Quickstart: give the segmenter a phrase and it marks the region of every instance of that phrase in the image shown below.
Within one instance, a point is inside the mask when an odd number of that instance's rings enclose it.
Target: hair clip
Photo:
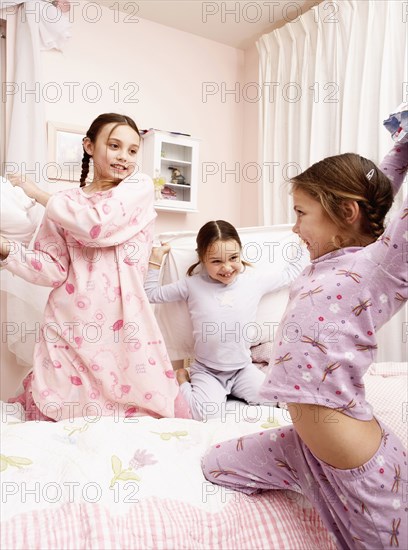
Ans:
[[[366,174],[366,178],[370,181],[372,178],[375,172],[374,168],[373,168]]]

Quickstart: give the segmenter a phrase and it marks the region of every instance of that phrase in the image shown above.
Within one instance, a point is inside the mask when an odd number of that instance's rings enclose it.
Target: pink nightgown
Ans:
[[[160,330],[143,288],[152,241],[155,212],[153,206],[153,186],[149,177],[136,172],[108,191],[89,194],[78,188],[57,193],[49,199],[33,250],[28,250],[21,244],[13,242],[13,249],[1,266],[35,284],[53,287],[45,309],[45,316],[33,357],[33,371],[24,382],[25,393],[16,399],[26,407],[27,419],[46,418],[56,420],[84,415],[91,416],[114,415],[123,417],[147,414],[158,417],[189,416],[179,395],[179,390]]]

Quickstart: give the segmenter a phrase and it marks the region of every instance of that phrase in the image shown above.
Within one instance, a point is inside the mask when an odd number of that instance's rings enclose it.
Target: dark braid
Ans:
[[[393,201],[392,189],[389,180],[377,166],[371,161],[363,157],[360,157],[366,192],[363,200],[358,201],[364,215],[364,231],[376,239],[381,236],[385,229],[384,225],[385,217],[391,206]],[[367,178],[367,173],[372,176]]]
[[[84,153],[82,161],[82,170],[80,180],[80,187],[84,187],[89,172],[90,156],[85,150]]]

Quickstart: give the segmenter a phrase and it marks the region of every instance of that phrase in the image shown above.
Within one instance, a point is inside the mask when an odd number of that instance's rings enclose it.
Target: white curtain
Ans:
[[[260,108],[260,162],[262,166],[274,166],[274,170],[263,170],[259,224],[288,223],[292,221],[291,205],[284,184],[292,175],[324,157],[349,151],[357,152],[378,162],[391,146],[389,134],[381,127],[382,120],[405,99],[408,67],[406,25],[404,21],[404,0],[343,0],[339,2],[325,1],[304,14],[297,20],[261,37],[257,44],[260,59],[259,70],[260,84],[264,91]]]
[[[259,225],[268,225],[293,222],[292,204],[285,181],[324,157],[351,151],[359,153],[379,163],[392,144],[390,135],[382,126],[382,122],[401,102],[406,101],[408,63],[405,0],[344,0],[335,3],[326,0],[304,14],[297,20],[261,37],[257,44],[259,55],[259,80],[264,91],[260,108],[260,140],[259,161],[262,166],[274,166],[274,172],[264,169],[259,207]],[[379,332],[379,360],[407,360],[404,329],[408,325],[406,308]],[[401,193],[396,202],[396,208],[401,202]]]
[[[7,50],[5,91],[6,89],[6,170],[11,171],[17,166],[40,175],[47,160],[47,139],[44,103],[41,94],[41,87],[43,83],[41,67],[41,50],[62,49],[63,45],[70,35],[69,30],[71,24],[67,15],[58,13],[59,9],[45,0],[15,0],[13,5],[12,1],[5,2],[6,7],[1,14],[7,23]],[[36,178],[39,184],[45,187],[46,183],[43,178]]]
[[[42,177],[47,159],[47,133],[44,104],[41,100],[41,93],[27,93],[43,85],[41,66],[41,50],[61,49],[68,38],[71,24],[67,15],[58,13],[58,8],[43,0],[15,0],[2,3],[4,9],[0,11],[0,17],[6,21],[7,27],[6,81],[1,86],[6,91],[5,162],[1,171],[27,173],[41,187],[48,191],[47,181]],[[2,398],[10,393],[10,388],[15,386],[16,377],[21,378],[24,370],[15,368],[15,364],[29,368],[32,364],[32,354],[35,343],[38,338],[38,324],[42,318],[44,308],[50,289],[36,286],[10,274],[7,270],[2,270],[0,274],[1,281],[2,347]],[[36,205],[36,216],[39,224],[44,210],[42,206]]]

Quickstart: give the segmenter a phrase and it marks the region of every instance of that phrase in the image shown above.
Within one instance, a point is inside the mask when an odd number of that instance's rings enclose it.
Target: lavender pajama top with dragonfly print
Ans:
[[[35,251],[30,251],[17,243],[13,243],[13,249],[2,265],[13,273],[35,284],[53,287],[46,306],[44,320],[34,354],[30,390],[36,405],[45,416],[58,420],[69,416],[90,415],[112,415],[131,416],[141,414],[169,417],[175,416],[174,405],[179,390],[161,333],[143,288],[152,241],[155,212],[153,206],[153,186],[150,177],[136,172],[108,191],[88,194],[79,188],[57,193],[50,198],[34,245]]]
[[[406,198],[402,208],[379,240],[364,248],[347,248],[314,260],[292,284],[289,303],[275,339],[274,354],[260,395],[270,401],[317,404],[336,409],[359,420],[372,420],[372,407],[366,401],[362,377],[377,354],[376,332],[408,299],[408,203]],[[407,475],[407,453],[402,442],[380,421],[382,433],[381,443],[373,457],[360,467],[344,470],[330,466],[313,455],[292,426],[266,431],[219,443],[208,451],[202,461],[203,474],[211,482],[249,494],[274,489],[290,489],[304,494],[317,510],[334,539],[337,547],[346,550],[407,548],[408,532],[408,508],[406,499]],[[393,183],[394,191],[398,190],[408,166],[408,143],[396,145],[380,166]]]
[[[360,420],[370,420],[373,415],[371,406],[365,400],[363,376],[376,357],[377,344],[376,333],[402,306],[407,299],[408,273],[408,212],[403,210],[377,241],[365,247],[348,247],[325,255],[313,261],[294,282],[290,289],[289,301],[275,339],[273,360],[261,392],[261,396],[275,402],[318,404],[338,410]],[[390,179],[396,192],[402,183],[404,171],[400,166],[408,164],[408,144],[395,146],[383,161],[381,168]]]

